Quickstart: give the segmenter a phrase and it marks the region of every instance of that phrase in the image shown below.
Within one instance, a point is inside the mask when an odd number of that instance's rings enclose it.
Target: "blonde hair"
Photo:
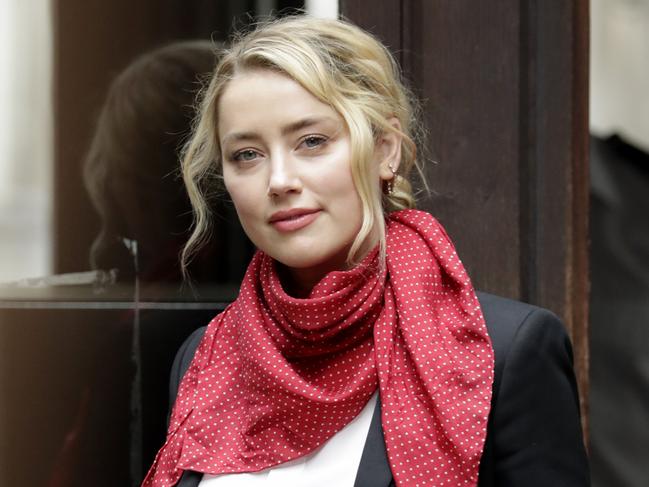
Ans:
[[[267,69],[284,74],[294,80],[322,102],[328,104],[342,116],[350,133],[352,177],[362,204],[363,217],[361,228],[349,251],[348,264],[357,263],[362,244],[374,230],[378,233],[382,262],[385,255],[385,214],[395,210],[415,207],[415,199],[408,179],[413,167],[422,175],[415,141],[422,137],[423,131],[417,120],[418,108],[414,98],[403,84],[399,67],[387,48],[373,36],[351,23],[341,20],[320,19],[304,16],[292,16],[260,23],[250,32],[236,36],[230,48],[223,52],[210,83],[203,92],[192,136],[185,149],[182,162],[182,174],[194,211],[194,229],[182,252],[182,262],[185,267],[192,255],[208,239],[211,214],[207,199],[219,167],[220,153],[218,130],[218,101],[229,81],[242,72],[255,69]],[[381,135],[396,131],[402,138],[401,157],[392,192],[386,195],[370,176],[376,142]],[[394,116],[400,123],[400,131],[389,122]]]

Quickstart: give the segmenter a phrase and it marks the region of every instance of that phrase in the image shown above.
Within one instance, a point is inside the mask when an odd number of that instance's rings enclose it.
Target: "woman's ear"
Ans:
[[[391,181],[397,172],[401,158],[401,149],[402,143],[401,126],[399,120],[395,117],[391,117],[387,121],[396,131],[387,131],[381,135],[376,144],[375,151],[376,159],[379,164],[379,176],[382,181]]]

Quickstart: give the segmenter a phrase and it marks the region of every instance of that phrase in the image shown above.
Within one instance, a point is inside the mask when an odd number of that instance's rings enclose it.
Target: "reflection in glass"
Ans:
[[[137,254],[137,276],[147,300],[174,297],[183,278],[178,259],[192,223],[191,207],[179,174],[179,152],[190,129],[197,91],[214,66],[216,58],[214,45],[206,40],[172,44],[141,56],[119,75],[112,84],[100,114],[95,133],[84,167],[84,180],[92,201],[101,219],[101,226],[90,251],[90,260],[94,268],[115,271],[118,283],[130,282],[136,274],[133,256]],[[202,284],[219,284],[237,281],[240,276],[233,268],[244,268],[246,241],[237,225],[232,210],[218,194],[216,175],[207,191],[214,194],[212,211],[222,219],[216,219],[214,245],[207,248],[193,260],[189,270],[193,279]],[[161,284],[174,285],[166,290]]]

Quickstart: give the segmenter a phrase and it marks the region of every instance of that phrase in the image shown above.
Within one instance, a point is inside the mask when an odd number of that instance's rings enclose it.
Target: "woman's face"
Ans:
[[[349,249],[360,229],[362,221],[361,201],[353,183],[350,162],[350,137],[344,121],[337,112],[317,99],[294,80],[270,70],[255,70],[240,74],[228,83],[220,99],[218,110],[219,137],[222,154],[224,180],[245,232],[257,247],[287,267],[298,289],[306,291],[328,272],[344,268]],[[375,242],[368,242],[368,249],[374,246]],[[379,184],[378,165],[376,179]]]

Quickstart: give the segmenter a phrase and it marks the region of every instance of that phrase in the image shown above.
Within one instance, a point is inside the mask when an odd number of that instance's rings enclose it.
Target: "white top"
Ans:
[[[259,472],[215,475],[205,474],[198,487],[252,487],[261,486],[268,487],[272,486],[283,487],[302,487],[306,485],[310,487],[353,487],[366,441],[377,399],[377,393],[375,393],[357,417],[348,424],[323,445],[312,453],[291,461]]]

